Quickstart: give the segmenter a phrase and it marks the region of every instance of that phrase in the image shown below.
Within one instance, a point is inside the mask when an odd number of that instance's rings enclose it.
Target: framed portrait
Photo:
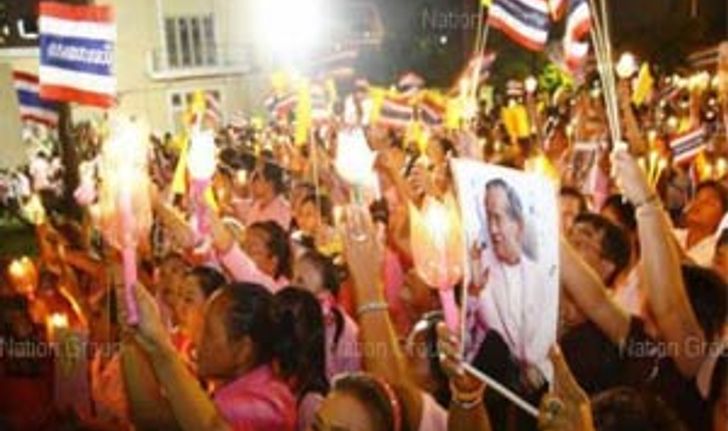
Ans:
[[[466,359],[482,370],[490,372],[491,376],[510,386],[526,385],[533,388],[551,381],[553,373],[548,356],[549,348],[556,342],[557,332],[559,285],[559,225],[556,186],[546,177],[471,160],[455,159],[451,164],[457,193],[469,263],[465,269],[465,286],[461,300],[464,354]]]

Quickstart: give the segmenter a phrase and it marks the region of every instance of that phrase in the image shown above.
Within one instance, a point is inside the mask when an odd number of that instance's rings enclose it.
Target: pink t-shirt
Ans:
[[[259,269],[253,261],[237,244],[234,244],[226,253],[219,255],[219,261],[235,281],[254,283],[261,285],[274,293],[290,284],[289,280],[284,277],[278,279],[274,279]]]
[[[358,337],[359,328],[357,324],[342,308],[337,305],[335,300],[331,294],[326,293],[319,295],[319,298],[324,316],[326,345],[326,374],[329,381],[332,381],[334,376],[342,373],[362,371],[362,357]],[[343,318],[343,323],[340,335],[337,342],[336,335],[336,322],[334,310],[339,311]]]
[[[289,230],[292,218],[290,206],[283,196],[278,195],[265,206],[260,201],[248,200],[238,200],[233,203],[237,218],[242,221],[245,227],[257,222],[273,221],[279,224],[285,230]]]
[[[238,431],[294,431],[296,424],[297,409],[295,399],[288,387],[283,381],[275,377],[269,365],[263,365],[247,373],[241,377],[216,391],[213,398],[218,409],[227,422],[231,429]]]
[[[423,392],[423,409],[421,421],[418,429],[421,431],[446,431],[448,428],[447,424],[448,420],[448,411],[438,404],[430,394]]]
[[[307,431],[314,421],[314,417],[324,399],[322,394],[314,392],[308,392],[300,402],[298,408],[298,414],[296,430],[299,431]]]

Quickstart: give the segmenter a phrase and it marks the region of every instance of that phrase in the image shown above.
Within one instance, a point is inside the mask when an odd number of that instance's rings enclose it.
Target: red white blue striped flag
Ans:
[[[589,49],[589,43],[583,39],[591,32],[591,11],[587,0],[569,0],[569,5],[568,14],[566,18],[566,27],[563,40],[563,44],[566,64],[571,70],[575,70],[581,67],[584,63],[587,57]]]
[[[50,2],[41,2],[39,23],[40,33],[40,94],[45,99],[103,107],[110,107],[115,101],[116,82],[113,70],[113,45],[116,35],[111,6],[74,6]]]
[[[442,125],[444,119],[446,108],[444,101],[444,99],[429,95],[425,95],[419,105],[420,111],[420,118],[423,123],[431,127],[438,127]]]
[[[670,146],[673,156],[673,163],[679,165],[686,164],[692,161],[696,156],[700,154],[707,145],[707,142],[705,138],[706,132],[705,127],[700,127],[676,137],[670,142]]]
[[[545,0],[493,0],[488,15],[488,22],[491,27],[499,29],[515,42],[528,49],[535,51],[541,51],[545,48],[550,27],[550,17],[551,9],[549,3]]]
[[[385,126],[396,128],[406,128],[413,119],[414,115],[413,108],[409,103],[409,99],[404,97],[386,96],[383,101],[378,122]]]
[[[13,74],[13,82],[17,93],[21,119],[25,121],[30,121],[48,126],[53,128],[57,127],[59,116],[56,103],[41,99],[39,93],[39,83],[38,76],[30,73],[14,71]]]

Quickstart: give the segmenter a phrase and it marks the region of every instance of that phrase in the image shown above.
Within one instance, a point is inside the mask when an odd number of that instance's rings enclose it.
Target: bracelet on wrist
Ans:
[[[365,314],[373,312],[387,311],[389,307],[386,302],[381,301],[379,302],[370,302],[362,305],[357,308],[357,317],[361,317]]]
[[[461,401],[455,398],[452,399],[452,402],[458,407],[463,410],[471,410],[476,407],[482,404],[482,397],[480,397],[476,399],[468,402]]]
[[[479,403],[482,399],[485,387],[485,384],[474,390],[467,392],[460,391],[451,381],[450,385],[450,389],[452,396],[452,400],[459,404],[459,405],[475,403]]]
[[[659,202],[659,196],[654,193],[649,194],[646,198],[639,202],[634,202],[635,209],[638,209],[646,205],[648,205],[654,203]]]

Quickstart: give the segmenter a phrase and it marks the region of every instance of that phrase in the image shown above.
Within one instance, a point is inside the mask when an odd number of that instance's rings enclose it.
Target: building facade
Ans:
[[[250,0],[106,0],[94,4],[113,4],[117,29],[117,39],[115,49],[115,66],[118,102],[113,112],[145,119],[152,130],[161,133],[178,130],[181,124],[181,117],[192,93],[197,90],[203,90],[217,102],[223,123],[230,112],[247,111],[260,104],[263,76],[257,63],[252,31],[244,23],[249,12]],[[9,63],[12,69],[36,73],[38,69],[38,49],[24,47],[0,50],[0,63]],[[73,111],[74,120],[92,119],[104,114],[101,110],[76,106]],[[12,99],[1,102],[12,105]]]

